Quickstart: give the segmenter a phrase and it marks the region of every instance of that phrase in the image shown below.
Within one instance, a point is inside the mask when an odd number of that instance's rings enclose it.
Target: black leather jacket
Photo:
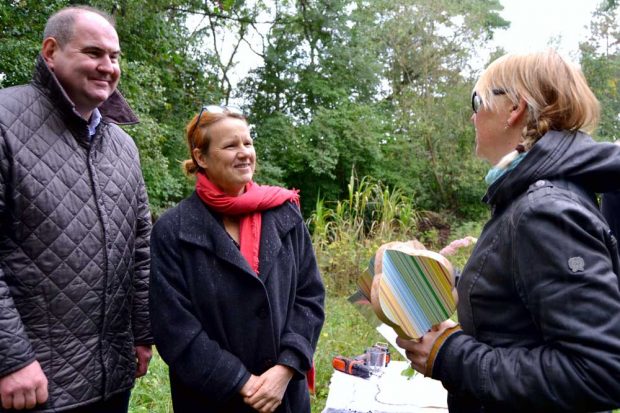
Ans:
[[[596,143],[584,134],[552,131],[543,137],[516,168],[490,187],[485,199],[493,208],[492,217],[485,227],[459,281],[458,315],[463,331],[450,336],[440,349],[432,373],[449,391],[450,412],[511,412],[596,411],[620,406],[620,311],[619,264],[617,244],[592,197],[592,193],[620,188],[620,149],[617,145]]]
[[[25,366],[36,359],[41,365],[49,383],[49,401],[37,407],[36,411],[58,411],[97,401],[109,395],[131,388],[135,373],[135,345],[152,343],[148,314],[148,290],[150,215],[136,147],[132,139],[113,123],[131,123],[137,120],[119,93],[113,94],[100,109],[102,120],[95,135],[89,141],[86,122],[75,113],[72,103],[40,57],[32,84],[0,90],[0,309],[0,376],[4,376]]]

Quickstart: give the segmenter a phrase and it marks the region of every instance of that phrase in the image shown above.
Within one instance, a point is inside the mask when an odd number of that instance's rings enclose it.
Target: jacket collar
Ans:
[[[600,193],[620,190],[620,146],[609,143],[596,142],[585,133],[568,131],[550,131],[537,142],[533,146],[521,163],[490,186],[483,200],[493,206],[500,207],[507,204],[521,194],[525,192],[530,185],[540,180],[564,180],[578,185],[590,192]]]
[[[180,221],[179,236],[181,240],[207,249],[220,258],[254,276],[254,272],[236,246],[232,243],[228,234],[195,192],[189,197],[180,203]],[[302,219],[299,211],[288,202],[278,207],[263,212],[259,259],[259,278],[264,282],[267,278],[282,245],[282,240]]]
[[[35,70],[33,77],[33,85],[44,92],[64,114],[70,118],[81,118],[75,110],[75,106],[54,74],[49,68],[40,54],[37,58]],[[128,125],[138,123],[139,120],[119,91],[115,90],[111,96],[98,108],[101,114],[103,121],[120,125]]]

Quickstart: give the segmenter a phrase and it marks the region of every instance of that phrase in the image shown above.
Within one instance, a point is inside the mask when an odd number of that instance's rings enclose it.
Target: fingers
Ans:
[[[136,371],[135,376],[137,378],[143,377],[147,373],[148,369],[148,362],[140,362],[139,360]]]
[[[25,408],[26,400],[26,398],[24,392],[19,392],[13,395],[13,408],[16,410],[21,410]]]
[[[406,350],[413,348],[416,345],[422,342],[423,338],[423,337],[418,338],[420,339],[406,339],[399,336],[399,337],[396,338],[396,342],[398,346]]]
[[[19,391],[12,394],[8,395],[2,397],[2,405],[4,409],[16,409],[14,410],[30,409],[36,406],[37,402],[37,398],[35,390],[28,390],[26,391]],[[46,396],[45,400],[48,398]]]
[[[28,392],[24,393],[24,406],[26,409],[30,409],[34,407],[37,403],[37,401],[36,392],[33,390]]]
[[[13,395],[11,394],[4,394],[1,396],[2,406],[3,408],[8,410],[9,409],[13,408]]]
[[[256,390],[253,394],[247,397],[244,397],[244,402],[260,412],[272,412],[278,407],[281,402],[286,387],[282,388],[283,387],[274,386],[274,383],[267,382],[263,380],[261,383],[258,383]]]
[[[149,364],[152,357],[152,349],[150,345],[146,346],[139,345],[141,346],[136,346],[135,350],[137,363],[135,377],[138,378],[143,376],[147,373]]]
[[[261,413],[271,413],[275,411],[280,405],[281,404],[281,400],[260,400],[262,401],[256,403],[250,406]]]
[[[281,365],[275,365],[256,378],[255,384],[255,391],[248,396],[244,397],[244,402],[256,410],[262,413],[270,413],[276,410],[281,403],[283,397],[289,382],[293,375],[293,370],[289,367]]]
[[[150,361],[150,356],[148,356],[144,358],[138,358],[137,368],[135,377],[138,378],[143,376],[146,375]]]
[[[410,345],[410,340],[407,340],[400,337],[397,337],[396,340],[396,344],[400,347],[406,350],[407,350],[409,343]]]
[[[253,395],[256,391],[258,388],[257,381],[258,377],[254,375],[251,375],[247,382],[243,385],[239,392],[244,399],[247,404],[247,399]]]
[[[0,398],[3,409],[13,409],[20,410],[33,407],[38,403],[43,403],[47,401],[48,396],[48,392],[47,388],[48,384],[46,377],[37,361],[33,361],[32,363],[6,376],[0,378]]]
[[[282,401],[276,401],[269,403],[264,406],[261,408],[259,410],[260,413],[272,413],[280,406],[281,402]]]
[[[37,387],[35,390],[36,403],[41,404],[45,403],[47,401],[48,397],[48,392],[47,383],[44,384],[46,385]]]

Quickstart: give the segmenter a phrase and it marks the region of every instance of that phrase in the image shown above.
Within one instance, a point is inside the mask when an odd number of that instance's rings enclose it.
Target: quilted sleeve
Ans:
[[[16,308],[7,283],[7,275],[4,270],[4,265],[0,260],[0,377],[4,376],[22,368],[35,360],[35,354]],[[6,226],[8,212],[7,207],[7,201],[9,190],[9,173],[10,161],[6,143],[4,126],[0,124],[0,237],[9,230]]]
[[[151,332],[148,303],[149,285],[150,257],[150,248],[151,218],[149,210],[148,199],[143,179],[141,176],[138,192],[138,208],[139,214],[137,222],[137,228],[135,250],[134,289],[133,312],[132,316],[134,339],[135,345],[142,345],[153,344],[153,340]]]

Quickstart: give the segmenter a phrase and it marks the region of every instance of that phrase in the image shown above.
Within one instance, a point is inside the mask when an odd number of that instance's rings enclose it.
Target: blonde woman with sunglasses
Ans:
[[[449,392],[449,412],[583,412],[600,411],[620,406],[620,267],[617,242],[597,207],[595,193],[620,189],[620,149],[617,145],[594,142],[586,133],[597,125],[600,106],[579,69],[551,50],[537,53],[503,56],[488,67],[475,85],[472,100],[477,155],[492,165],[486,177],[488,188],[484,201],[490,206],[492,213],[458,282],[458,324],[445,322],[435,327],[417,342],[398,339],[415,369],[442,382]]]

